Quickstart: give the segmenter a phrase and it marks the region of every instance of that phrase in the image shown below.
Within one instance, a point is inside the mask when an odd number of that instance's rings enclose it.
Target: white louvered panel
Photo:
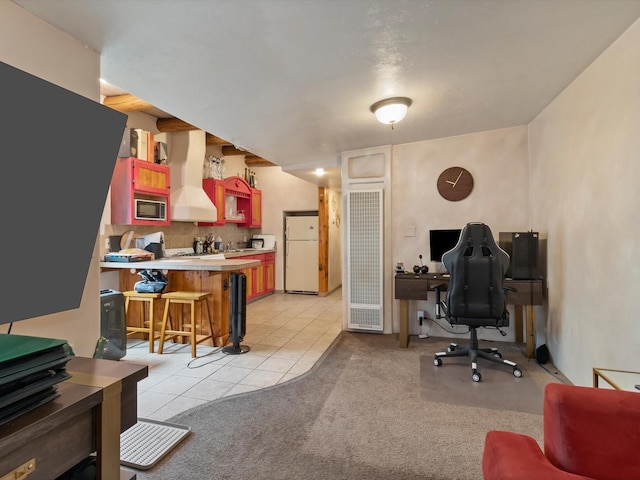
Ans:
[[[348,193],[347,199],[348,231],[347,244],[348,314],[348,328],[378,331],[383,331],[383,190],[372,190],[352,191]]]

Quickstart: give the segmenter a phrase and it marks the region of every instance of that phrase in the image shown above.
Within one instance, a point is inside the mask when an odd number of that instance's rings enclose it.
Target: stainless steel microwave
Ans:
[[[166,221],[167,217],[167,205],[165,201],[158,201],[143,199],[135,199],[135,213],[134,218],[140,220],[147,220]]]

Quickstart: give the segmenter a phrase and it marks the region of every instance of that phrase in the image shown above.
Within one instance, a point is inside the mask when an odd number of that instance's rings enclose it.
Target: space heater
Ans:
[[[226,354],[242,354],[250,351],[250,347],[246,346],[240,344],[246,332],[246,275],[242,273],[232,272],[230,275],[231,287],[230,298],[231,296],[230,307],[230,339],[231,345],[223,347],[222,351]]]
[[[101,313],[101,337],[107,341],[101,349],[100,358],[111,360],[118,360],[126,355],[127,342],[126,327],[126,316],[124,304],[125,303],[124,296],[121,292],[110,289],[105,289],[100,291]]]

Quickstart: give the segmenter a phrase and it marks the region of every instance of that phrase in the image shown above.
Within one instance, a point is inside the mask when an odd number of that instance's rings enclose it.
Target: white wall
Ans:
[[[99,55],[92,51],[62,32],[54,28],[7,0],[0,0],[0,60],[8,64],[89,98],[99,101],[99,89],[100,63]],[[99,270],[99,250],[96,242],[80,307],[74,310],[17,322],[13,326],[12,333],[65,339],[70,343],[75,353],[81,356],[92,356],[100,331]],[[61,121],[69,121],[64,116],[61,111]],[[74,126],[70,123],[70,139]],[[55,275],[65,272],[49,272]],[[6,326],[0,326],[5,333]]]
[[[529,231],[528,216],[528,147],[526,126],[515,127],[394,146],[392,164],[392,226],[393,257],[387,267],[390,276],[397,261],[404,261],[405,269],[411,271],[413,265],[420,264],[420,253],[424,264],[429,266],[431,272],[435,272],[435,264],[429,260],[429,230],[462,228],[466,223],[480,221],[486,223],[491,229],[497,242],[498,232]],[[453,166],[465,167],[474,176],[474,189],[466,199],[456,202],[447,201],[440,196],[436,186],[437,178],[442,171]],[[409,334],[414,335],[419,333],[419,325],[416,319],[416,309],[425,310],[427,318],[434,319],[434,293],[429,301],[412,301],[409,311]],[[479,338],[509,341],[515,339],[512,321],[505,338],[492,329],[480,329]],[[453,336],[434,323],[428,335],[437,336]],[[399,331],[399,306],[394,301],[393,332]],[[450,330],[455,330],[445,321],[441,322]],[[423,326],[423,333],[427,333],[429,322]],[[393,301],[393,291],[389,291],[389,301]]]
[[[547,281],[549,294],[546,339],[555,365],[575,384],[591,385],[591,368],[600,367],[638,371],[640,366],[640,192],[638,185],[640,173],[640,21],[636,23],[591,65],[529,125],[531,151],[530,158],[531,224],[548,233]]]
[[[284,291],[284,243],[283,239],[284,231],[283,211],[301,211],[318,210],[318,186],[282,171],[280,167],[273,167],[261,167],[255,168],[259,181],[258,187],[262,192],[263,206],[262,210],[263,220],[261,232],[265,234],[276,234],[276,290]]]
[[[328,291],[331,292],[339,287],[342,282],[342,243],[341,239],[342,205],[340,192],[334,190],[328,189],[329,207],[328,254]],[[335,204],[335,211],[333,207]]]

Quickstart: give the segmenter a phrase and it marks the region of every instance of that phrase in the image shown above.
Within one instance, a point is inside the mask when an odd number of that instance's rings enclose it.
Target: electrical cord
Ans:
[[[212,355],[219,353],[223,348],[224,347],[218,347],[218,348],[206,354],[199,356],[197,356],[190,361],[187,365],[187,368],[192,369],[199,368],[206,365],[217,362],[223,358],[224,358],[224,355],[220,357],[216,358],[205,363],[199,364],[201,365],[192,366],[193,362],[209,356]]]
[[[432,324],[435,323],[443,330],[449,333],[456,335],[465,335],[469,334],[470,330],[468,327],[466,331],[461,332],[452,330],[443,325],[435,319],[429,319],[431,318],[425,320],[429,320]]]
[[[192,363],[196,361],[206,357],[217,353],[221,351],[223,347],[218,347],[218,348],[206,354],[199,356],[197,356],[188,362],[187,368],[193,369],[201,367],[217,361],[225,357],[220,357],[205,363],[196,366],[192,366]],[[145,344],[148,342],[145,340],[140,341],[140,342],[127,346],[127,348],[135,348],[143,344]]]

